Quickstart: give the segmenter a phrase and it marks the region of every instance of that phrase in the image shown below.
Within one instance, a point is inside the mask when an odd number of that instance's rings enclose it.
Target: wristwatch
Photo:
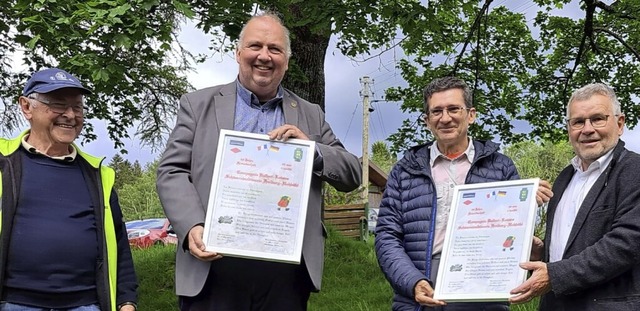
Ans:
[[[125,306],[130,305],[128,306],[133,306],[134,310],[137,310],[137,304],[133,302],[125,302],[117,306],[117,310],[119,311]]]

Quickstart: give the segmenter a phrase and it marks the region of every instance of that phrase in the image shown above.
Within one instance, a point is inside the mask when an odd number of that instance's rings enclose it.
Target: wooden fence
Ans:
[[[329,224],[344,236],[360,239],[364,238],[367,232],[367,217],[366,217],[364,204],[350,204],[346,205],[339,205],[325,206],[324,215],[324,219],[325,223]]]

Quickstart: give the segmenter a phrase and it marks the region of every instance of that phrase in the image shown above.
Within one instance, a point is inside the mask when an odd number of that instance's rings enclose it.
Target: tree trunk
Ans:
[[[324,66],[325,57],[330,38],[330,29],[319,34],[311,31],[309,25],[298,27],[294,26],[289,28],[291,33],[291,38],[292,56],[289,62],[289,69],[283,81],[284,86],[295,93],[299,96],[313,103],[320,105],[323,111],[325,110],[324,95],[325,89]],[[297,5],[291,5],[290,9],[294,17],[299,15],[299,10]],[[295,21],[285,22],[285,25],[295,25]]]

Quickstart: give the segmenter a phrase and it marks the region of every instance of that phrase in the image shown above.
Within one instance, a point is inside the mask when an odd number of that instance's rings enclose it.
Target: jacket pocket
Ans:
[[[631,297],[608,298],[593,299],[593,308],[589,307],[587,311],[635,311],[640,310],[640,296],[629,296]]]

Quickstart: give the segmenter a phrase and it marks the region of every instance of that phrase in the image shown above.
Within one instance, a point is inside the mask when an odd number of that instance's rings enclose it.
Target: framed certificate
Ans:
[[[229,256],[299,264],[301,259],[302,246],[314,157],[315,145],[313,141],[290,139],[285,142],[271,140],[265,135],[226,130],[221,130],[204,228],[204,242],[207,250]]]
[[[434,294],[435,299],[451,302],[492,301],[507,301],[511,296],[509,291],[525,281],[527,272],[519,267],[519,263],[529,261],[536,217],[536,193],[540,179],[524,179],[509,181],[461,185],[455,187]]]

